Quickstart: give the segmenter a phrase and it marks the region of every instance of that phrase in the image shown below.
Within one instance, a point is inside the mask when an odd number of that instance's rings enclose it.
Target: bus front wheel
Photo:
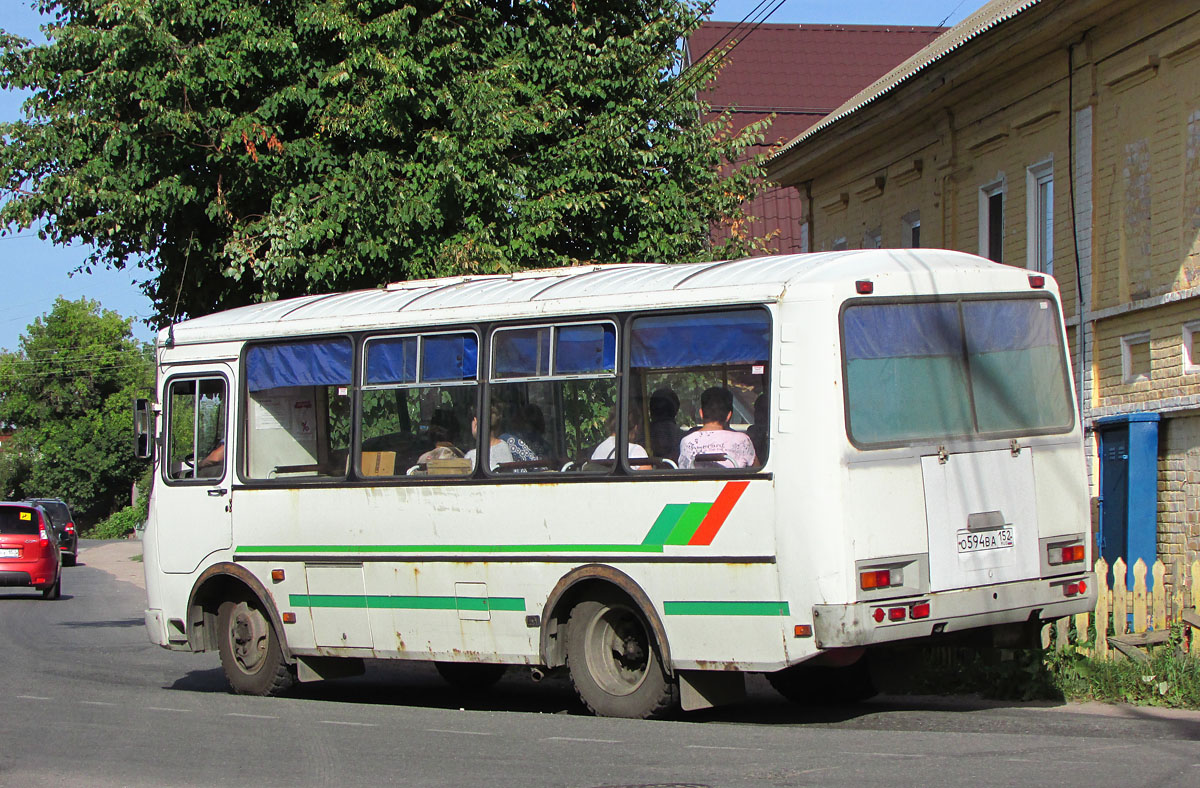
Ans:
[[[261,608],[252,602],[241,600],[227,600],[220,605],[217,618],[218,634],[218,648],[222,666],[233,693],[264,696],[276,695],[290,687],[294,680],[294,674],[284,658],[277,634]]]
[[[662,716],[673,710],[676,704],[676,687],[664,671],[658,646],[641,612],[629,601],[614,595],[580,602],[572,610],[568,621],[566,645],[568,670],[578,695],[591,712],[601,716],[643,718]]]

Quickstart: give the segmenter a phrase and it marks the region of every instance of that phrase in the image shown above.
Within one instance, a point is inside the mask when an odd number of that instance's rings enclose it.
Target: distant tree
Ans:
[[[25,120],[0,127],[9,144],[0,149],[0,225],[34,227],[57,244],[80,240],[93,246],[86,267],[142,265],[154,272],[146,287],[163,321],[279,296],[377,285],[390,280],[596,262],[697,260],[740,253],[755,247],[741,205],[760,188],[762,157],[732,167],[764,133],[765,122],[735,134],[727,116],[705,125],[698,92],[713,74],[710,67],[683,69],[680,40],[700,24],[709,7],[698,0],[577,0],[566,2],[488,0],[37,0],[49,20],[45,46],[7,35],[0,42],[0,82],[30,91]],[[707,248],[713,225],[729,226],[734,235],[721,249]]]
[[[61,497],[73,505],[78,520],[88,525],[129,503],[131,485],[145,469],[145,462],[133,458],[131,407],[134,396],[151,396],[154,372],[150,348],[132,337],[131,322],[87,299],[72,301],[59,298],[50,312],[35,321],[21,338],[18,351],[0,353],[0,423],[16,430],[0,460],[0,480],[8,497]]]

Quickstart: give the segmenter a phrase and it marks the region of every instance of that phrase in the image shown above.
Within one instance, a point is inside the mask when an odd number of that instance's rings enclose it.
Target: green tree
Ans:
[[[132,337],[131,322],[89,300],[70,301],[59,298],[50,312],[30,325],[20,341],[19,351],[0,353],[0,424],[15,429],[0,465],[0,481],[5,484],[4,494],[13,497],[62,497],[74,506],[77,520],[89,525],[127,503],[132,484],[145,469],[145,463],[132,457],[131,405],[135,396],[151,396],[154,374],[150,348]]]
[[[708,65],[682,70],[680,43],[709,10],[701,0],[576,0],[550,3],[512,0],[37,0],[50,19],[44,46],[6,35],[0,43],[0,83],[31,91],[24,121],[0,126],[9,143],[0,150],[1,224],[32,228],[57,243],[81,240],[93,246],[86,267],[140,265],[154,272],[146,287],[163,321],[275,297],[377,285],[390,280],[598,262],[699,260],[745,252],[757,243],[744,235],[743,203],[761,187],[762,159],[744,156],[763,137],[764,122],[735,134],[726,117],[704,125],[698,93],[714,70]],[[734,235],[720,250],[707,248],[712,225],[729,226]]]

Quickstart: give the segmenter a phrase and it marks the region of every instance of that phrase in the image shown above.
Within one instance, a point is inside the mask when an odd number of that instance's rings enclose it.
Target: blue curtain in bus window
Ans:
[[[557,328],[555,334],[555,375],[579,375],[593,373],[615,373],[615,353],[616,345],[615,328],[612,324],[565,325]]]
[[[848,414],[852,438],[862,443],[883,443],[972,433],[973,427],[966,378],[961,359],[962,340],[957,303],[930,303],[926,304],[888,304],[851,306],[844,311],[843,327]]]
[[[352,377],[351,372],[353,353],[351,342],[345,339],[329,339],[307,342],[298,342],[252,346],[247,353],[246,368],[247,384],[250,391],[260,391],[273,388],[296,386],[325,385],[350,385]]]
[[[550,327],[541,328],[504,330],[496,332],[493,336],[493,357],[492,366],[494,378],[516,378],[549,375]]]
[[[452,335],[437,335],[424,337],[422,343],[423,352],[421,379],[425,382],[446,382],[474,380],[477,374],[477,340],[473,334],[456,334]]]
[[[399,338],[372,340],[366,344],[366,384],[373,385],[415,383],[417,378],[417,337],[404,337]]]
[[[978,425],[980,432],[1038,429],[1068,426],[1073,418],[1065,361],[1055,309],[1049,299],[1015,299],[1009,300],[963,302],[963,313],[971,380]]]
[[[745,311],[644,317],[634,321],[631,337],[631,366],[644,368],[676,368],[762,362],[769,360],[770,336],[769,316],[762,309]]]

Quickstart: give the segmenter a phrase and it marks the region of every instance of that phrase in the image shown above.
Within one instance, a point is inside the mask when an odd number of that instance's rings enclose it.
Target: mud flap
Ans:
[[[691,711],[736,703],[746,698],[744,673],[733,671],[710,671],[676,670],[679,681],[681,706],[684,711]]]

